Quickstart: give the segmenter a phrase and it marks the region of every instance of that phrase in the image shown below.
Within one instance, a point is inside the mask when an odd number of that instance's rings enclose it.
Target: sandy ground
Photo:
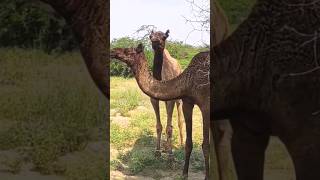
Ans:
[[[0,151],[0,180],[65,180],[66,178],[62,176],[54,175],[46,175],[40,174],[40,173],[33,170],[34,168],[33,164],[29,163],[23,163],[19,172],[20,173],[14,174],[12,173],[6,162],[15,160],[16,159],[23,158],[19,153],[14,150],[9,150],[11,151]],[[83,158],[83,152],[87,151],[99,154],[103,151],[104,153],[106,148],[105,142],[101,141],[96,141],[98,142],[92,142],[88,143],[87,147],[82,151],[70,153],[63,156],[58,159],[58,162],[68,162],[70,163],[75,162],[79,162],[79,158]]]
[[[131,176],[126,175],[119,171],[112,171],[111,174],[111,179],[114,180],[156,180],[153,178],[141,175]],[[161,174],[161,176],[166,176],[163,178],[158,179],[160,180],[175,180],[174,176],[175,177],[178,173],[179,172],[167,172],[155,170],[154,174],[155,173]],[[189,174],[189,178],[187,179],[194,180],[203,180],[204,178],[204,176],[202,172],[194,173],[195,172],[190,172]]]

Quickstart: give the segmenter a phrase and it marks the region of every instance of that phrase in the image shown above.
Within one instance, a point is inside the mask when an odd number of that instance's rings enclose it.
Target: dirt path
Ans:
[[[3,180],[64,180],[66,179],[60,176],[50,175],[41,175],[40,173],[29,171],[31,170],[27,170],[23,172],[22,172],[17,175],[12,174],[12,173],[0,171],[0,179]]]
[[[156,180],[153,178],[141,175],[130,176],[126,175],[119,171],[111,171],[111,180]],[[181,172],[167,172],[155,170],[154,173],[159,175],[160,176],[164,177],[162,178],[160,177],[156,179],[163,180],[173,180],[177,179],[177,175],[178,177]],[[198,180],[203,180],[204,178],[204,174],[201,172],[196,173],[190,172],[188,177],[190,177],[187,179]]]

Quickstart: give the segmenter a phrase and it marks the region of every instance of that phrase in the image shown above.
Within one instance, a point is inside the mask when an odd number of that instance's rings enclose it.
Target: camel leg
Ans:
[[[288,150],[292,158],[294,164],[296,176],[296,180],[311,180],[320,179],[319,167],[320,157],[319,151],[320,149],[320,144],[319,139],[320,135],[319,132],[313,133],[312,134],[313,128],[308,128],[308,130],[304,133],[300,134],[300,132],[298,137],[294,138],[294,142],[292,142],[287,145],[288,143],[285,143]]]
[[[231,140],[233,131],[230,123],[229,120],[220,120],[218,121],[214,121],[213,124],[212,132],[213,132],[215,146],[217,158],[219,175],[220,180],[227,180],[229,179],[228,175],[229,163],[229,152],[231,152]]]
[[[176,103],[178,115],[178,124],[180,139],[180,145],[182,148],[183,144],[183,126],[182,111],[182,100],[177,100]]]
[[[207,180],[209,177],[209,157],[210,149],[209,138],[210,122],[210,110],[208,110],[209,112],[208,112],[205,110],[201,110],[203,118],[203,139],[202,148],[204,157],[205,165],[205,179]]]
[[[185,162],[183,172],[183,176],[186,177],[188,176],[188,172],[189,166],[190,156],[193,148],[192,135],[192,117],[194,104],[183,102],[182,107],[185,120],[186,131],[186,135],[185,152]]]
[[[156,154],[154,155],[158,156],[161,156],[161,154],[160,148],[161,142],[162,126],[160,118],[159,101],[155,99],[151,98],[151,103],[153,107],[156,117],[156,129],[157,133],[156,150]]]
[[[234,162],[238,178],[238,180],[262,180],[263,178],[264,161],[265,155],[265,151],[267,147],[269,140],[269,135],[267,134],[253,132],[248,129],[242,125],[236,125],[235,126],[233,122],[233,127],[232,146],[231,146],[233,157]]]
[[[169,154],[169,156],[173,156],[172,155],[172,136],[173,132],[172,134],[173,129],[172,122],[173,108],[174,110],[175,101],[166,101],[165,104],[166,104],[167,118],[166,134],[167,136],[167,149],[168,147],[167,151]],[[173,157],[169,157],[171,158]]]

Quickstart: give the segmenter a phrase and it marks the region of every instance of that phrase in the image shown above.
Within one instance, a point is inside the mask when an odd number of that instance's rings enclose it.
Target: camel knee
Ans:
[[[220,139],[219,141],[223,140],[224,141],[230,140],[231,139],[233,134],[233,130],[230,123],[228,122],[230,121],[225,120],[224,121],[216,122],[214,125],[215,129],[214,127],[214,132],[219,139]]]
[[[162,125],[161,124],[157,124],[156,126],[157,134],[161,134],[162,132]]]
[[[167,126],[166,131],[166,133],[169,139],[170,138],[172,137],[173,126]]]

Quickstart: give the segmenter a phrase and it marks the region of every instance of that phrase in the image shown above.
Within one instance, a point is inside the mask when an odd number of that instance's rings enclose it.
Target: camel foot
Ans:
[[[160,158],[161,156],[161,150],[156,150],[155,152],[155,156],[156,158]]]
[[[188,174],[183,174],[182,177],[183,180],[188,180]]]
[[[175,169],[175,161],[176,163],[173,153],[170,154],[168,154],[168,165],[171,169]]]
[[[168,154],[168,160],[171,161],[175,161],[174,154],[172,152]]]

